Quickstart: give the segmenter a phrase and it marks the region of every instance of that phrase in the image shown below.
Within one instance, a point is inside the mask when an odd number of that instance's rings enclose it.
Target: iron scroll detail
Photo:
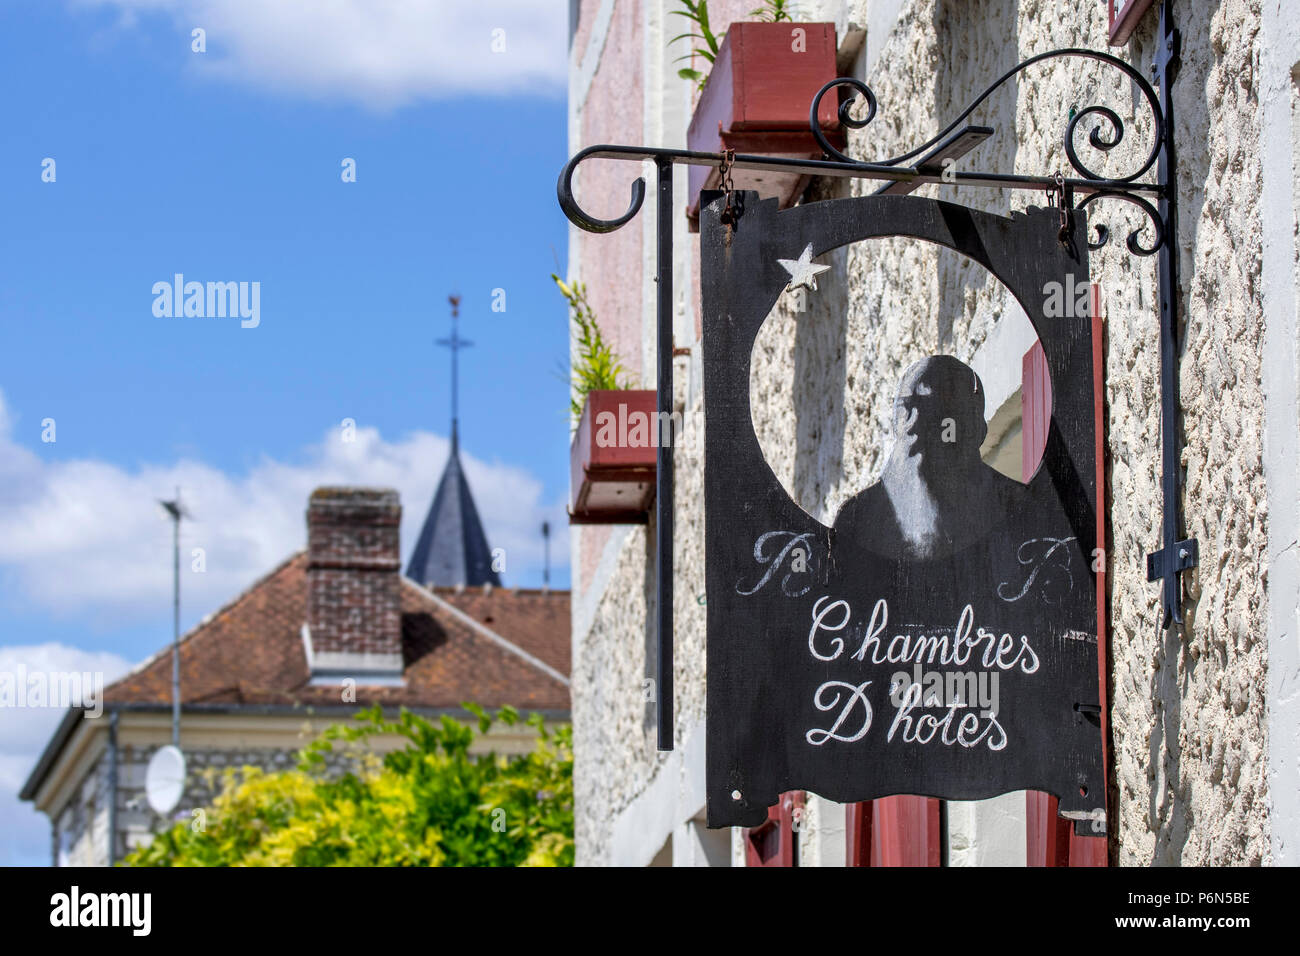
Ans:
[[[1088,137],[1088,144],[1100,152],[1106,152],[1121,144],[1125,134],[1124,123],[1116,112],[1102,105],[1091,105],[1075,112],[1068,122],[1063,139],[1064,150],[1071,165],[1087,182],[1134,183],[1155,165],[1165,138],[1165,120],[1156,91],[1137,69],[1123,60],[1106,52],[1079,48],[1063,48],[1031,56],[1003,74],[976,97],[940,133],[909,151],[886,159],[871,161],[870,166],[897,166],[915,158],[942,141],[1008,80],[1031,66],[1049,59],[1070,57],[1092,59],[1120,70],[1138,87],[1149,109],[1153,125],[1152,145],[1144,161],[1136,170],[1125,176],[1103,177],[1081,161],[1075,148],[1074,139],[1080,122],[1091,116],[1101,117],[1110,128],[1110,135],[1104,135],[1100,126],[1092,129]],[[822,99],[831,90],[846,86],[855,94],[841,101],[838,110],[839,121],[851,129],[863,129],[875,118],[878,104],[877,97],[865,83],[852,77],[838,77],[826,83],[814,97],[810,106],[809,121],[811,132],[827,156],[846,163],[864,163],[834,148],[822,131],[818,116]],[[867,102],[866,117],[854,118],[850,111],[859,95]]]
[[[1126,240],[1126,246],[1131,254],[1142,257],[1155,255],[1164,243],[1166,230],[1158,210],[1142,197],[1129,193],[1107,190],[1102,190],[1089,195],[1077,204],[1076,209],[1084,209],[1094,201],[1106,199],[1116,199],[1128,202],[1140,208],[1146,215],[1156,234],[1153,244],[1148,247],[1140,242],[1142,226],[1130,233]],[[1095,250],[1103,247],[1108,243],[1110,236],[1109,230],[1105,225],[1095,224],[1097,240],[1088,242],[1088,248]]]
[[[620,228],[636,216],[643,205],[645,194],[645,179],[639,176],[632,184],[629,207],[624,214],[613,219],[602,219],[590,215],[581,208],[573,193],[573,176],[582,160],[603,148],[588,147],[577,154],[563,169],[557,184],[557,196],[559,204],[568,219],[583,230],[597,234],[611,232]]]

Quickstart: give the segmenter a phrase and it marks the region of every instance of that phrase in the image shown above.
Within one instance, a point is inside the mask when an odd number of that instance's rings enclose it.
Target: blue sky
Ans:
[[[548,275],[566,258],[566,225],[555,201],[555,178],[566,157],[566,3],[519,1],[390,5],[348,0],[310,17],[289,0],[51,0],[43,3],[0,2],[0,670],[51,660],[112,670],[136,663],[170,640],[170,532],[153,501],[180,485],[198,520],[186,528],[184,547],[204,547],[208,571],[184,576],[184,625],[191,626],[303,543],[305,496],[315,485],[340,481],[393,485],[403,493],[405,557],[445,460],[450,402],[447,353],[432,343],[449,332],[447,293],[461,294],[461,333],[476,344],[461,354],[461,434],[466,463],[492,545],[506,547],[508,586],[541,584],[541,520],[553,523],[553,584],[567,587],[565,309]],[[13,796],[59,715],[0,710],[0,864],[48,862],[48,827]],[[151,287],[180,272],[189,280],[260,282],[260,325],[242,329],[238,318],[158,318]],[[340,179],[345,157],[356,160],[356,183]],[[342,442],[341,422],[356,421],[357,441]],[[192,51],[194,28],[205,29],[206,52]],[[55,182],[41,181],[45,158],[54,159]],[[505,312],[491,310],[495,289],[505,292]],[[41,440],[51,418],[56,441]]]

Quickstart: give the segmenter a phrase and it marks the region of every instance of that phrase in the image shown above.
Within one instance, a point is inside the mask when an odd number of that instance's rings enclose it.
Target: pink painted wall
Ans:
[[[622,360],[633,386],[654,387],[654,368],[642,368],[644,268],[643,227],[639,217],[625,228],[603,236],[580,232],[577,239],[579,277],[587,284],[590,301],[604,334]],[[644,130],[645,90],[645,48],[641,29],[647,0],[618,0],[597,70],[583,108],[578,148],[601,143],[685,146],[685,129],[676,132],[668,143],[649,143]],[[592,161],[583,164],[576,193],[584,209],[601,218],[614,218],[626,210],[631,184],[642,171],[628,162]],[[599,526],[585,526],[573,585],[580,594],[587,590],[612,529]],[[710,23],[720,38],[733,20],[747,19],[759,0],[710,0]],[[602,0],[582,0],[578,27],[574,39],[572,61],[580,64],[590,42]],[[695,318],[695,339],[700,335],[700,298],[698,257],[693,257],[691,273],[676,280],[689,282],[689,299]],[[688,31],[692,25],[684,17],[669,17],[669,36]],[[669,52],[674,57],[690,52],[686,41],[678,41]],[[653,177],[649,175],[646,213],[653,213]],[[673,79],[687,89],[690,81]],[[667,10],[678,9],[677,3],[668,2]],[[707,65],[702,62],[692,62],[697,69]],[[678,346],[692,346],[692,342],[677,342]],[[684,199],[678,196],[678,203],[684,211]]]
[[[638,221],[615,233],[600,235],[580,232],[577,240],[580,277],[588,286],[588,297],[604,335],[622,361],[632,385],[644,384],[641,359],[642,234]],[[582,112],[579,148],[600,143],[638,143],[643,141],[644,84],[643,45],[640,30],[643,14],[640,0],[618,0],[600,60]],[[625,212],[631,184],[640,172],[627,162],[590,161],[582,166],[576,194],[584,209],[601,218],[612,218]],[[574,587],[581,593],[587,590],[612,528],[588,525],[582,529],[582,543]],[[600,0],[582,0],[579,26],[574,42],[585,52],[601,4]]]

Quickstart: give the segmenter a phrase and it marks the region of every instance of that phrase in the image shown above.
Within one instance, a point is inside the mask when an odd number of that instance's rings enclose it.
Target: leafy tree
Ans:
[[[251,767],[226,771],[224,789],[200,818],[176,824],[124,859],[123,866],[567,866],[573,863],[572,735],[567,725],[548,734],[538,713],[524,721],[538,732],[534,752],[525,755],[469,754],[476,730],[445,715],[436,723],[403,709],[395,720],[386,720],[378,706],[357,714],[359,723],[333,725],[300,752],[297,769],[272,773]],[[382,733],[405,737],[406,746],[380,756],[364,746],[368,739]],[[354,768],[341,774],[327,772],[327,757],[341,743]],[[478,731],[485,734],[495,721],[480,706],[465,704],[478,719]],[[505,706],[494,719],[510,726],[520,721],[516,710]]]

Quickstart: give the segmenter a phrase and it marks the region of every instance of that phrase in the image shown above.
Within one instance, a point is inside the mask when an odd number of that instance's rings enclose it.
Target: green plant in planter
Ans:
[[[703,46],[695,46],[690,53],[676,59],[688,60],[697,54],[710,64],[714,64],[719,48],[719,40],[710,27],[707,0],[678,0],[685,9],[670,11],[676,15],[683,16],[694,24],[694,31],[681,34],[673,38],[670,43],[685,39],[702,40]],[[763,22],[793,22],[791,4],[786,0],[764,0],[761,6],[750,12],[749,16]],[[708,76],[707,72],[687,67],[679,69],[678,74],[682,78],[694,81],[701,90],[704,86]]]
[[[569,305],[573,322],[577,328],[577,351],[572,363],[570,380],[572,388],[570,410],[575,422],[580,419],[588,392],[600,390],[623,390],[631,387],[626,378],[626,371],[610,346],[604,341],[594,313],[587,299],[587,285],[578,281],[566,283],[553,273],[552,278]]]
[[[764,0],[763,5],[750,12],[749,16],[763,22],[793,22],[792,5],[786,0]]]
[[[685,9],[672,11],[673,14],[685,17],[694,24],[693,30],[672,38],[671,43],[684,39],[701,40],[704,47],[695,46],[690,53],[676,59],[681,60],[689,60],[695,55],[699,55],[711,65],[715,60],[719,46],[719,40],[710,29],[707,0],[678,0]],[[680,77],[694,81],[701,90],[707,79],[707,72],[689,68],[682,68],[677,72]]]

